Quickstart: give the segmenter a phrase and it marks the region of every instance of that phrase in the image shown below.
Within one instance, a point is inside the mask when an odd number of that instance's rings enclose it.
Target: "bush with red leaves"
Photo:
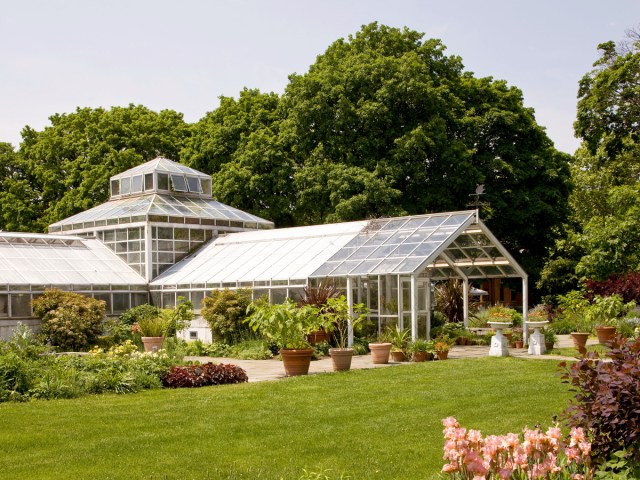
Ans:
[[[622,275],[612,275],[607,280],[603,281],[585,280],[586,297],[592,301],[596,294],[603,297],[615,294],[620,295],[625,303],[632,301],[640,302],[640,272],[633,272]]]
[[[231,384],[247,382],[248,377],[245,371],[241,368],[235,365],[206,363],[201,365],[179,366],[172,367],[168,373],[162,378],[162,382],[165,387],[174,388],[191,388],[212,385]]]
[[[564,383],[569,383],[577,393],[564,415],[569,427],[581,427],[590,432],[592,439],[592,457],[597,463],[607,460],[613,452],[626,449],[631,453],[631,459],[636,462],[640,461],[640,383],[640,338],[630,340],[618,335],[611,345],[611,350],[606,354],[610,361],[602,360],[595,352],[589,352],[587,356],[568,366],[565,362],[559,364],[563,371],[561,376]]]

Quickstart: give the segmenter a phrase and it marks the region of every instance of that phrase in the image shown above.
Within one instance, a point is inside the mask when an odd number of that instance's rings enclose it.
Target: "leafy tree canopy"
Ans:
[[[79,108],[72,114],[57,114],[50,117],[51,124],[42,131],[37,131],[27,126],[23,129],[17,170],[11,178],[9,185],[3,189],[3,199],[12,199],[11,212],[26,212],[15,216],[22,219],[14,223],[10,221],[11,214],[3,215],[6,229],[26,231],[42,231],[49,224],[100,204],[108,199],[109,177],[158,156],[177,159],[183,141],[189,132],[181,114],[168,110],[154,112],[142,106],[129,105],[128,107],[114,107],[109,110],[102,109]]]
[[[570,198],[572,213],[569,237],[572,241],[559,244],[554,257],[545,268],[548,285],[562,283],[554,272],[559,274],[572,270],[572,275],[580,279],[603,280],[614,274],[622,274],[640,269],[640,254],[636,251],[640,236],[640,131],[638,127],[640,120],[640,34],[630,29],[626,41],[617,45],[613,42],[607,42],[598,46],[600,57],[594,64],[594,68],[581,79],[578,94],[579,100],[575,132],[583,140],[572,162],[571,171],[575,188]]]

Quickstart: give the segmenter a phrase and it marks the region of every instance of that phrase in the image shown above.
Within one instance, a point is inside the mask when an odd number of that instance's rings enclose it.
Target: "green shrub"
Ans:
[[[27,359],[23,358],[17,353],[13,351],[9,351],[0,356],[0,401],[15,400],[21,400],[25,394],[27,394],[33,382],[33,376],[34,372],[31,362]]]
[[[50,340],[53,345],[65,350],[77,351],[87,349],[98,337],[102,331],[102,324],[105,317],[106,305],[104,301],[95,299],[71,292],[67,292],[57,289],[45,290],[43,295],[33,301],[33,309],[35,314],[41,321],[41,333]]]
[[[251,334],[251,329],[245,321],[247,314],[247,308],[251,302],[251,290],[247,289],[239,289],[234,291],[227,289],[222,290],[213,290],[209,296],[205,297],[202,301],[202,308],[201,313],[203,318],[207,321],[214,337],[226,343],[232,344],[242,339],[248,338]]]

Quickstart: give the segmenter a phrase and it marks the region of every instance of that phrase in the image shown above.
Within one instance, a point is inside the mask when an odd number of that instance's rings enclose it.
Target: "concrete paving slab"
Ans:
[[[238,365],[246,371],[250,382],[270,381],[285,378],[283,363],[279,359],[261,360],[244,360],[216,357],[185,357],[185,360],[196,360],[204,363],[209,362],[231,364]],[[449,359],[476,358],[488,356],[490,346],[453,346],[449,353]],[[362,369],[396,367],[409,364],[409,362],[396,363],[391,361],[387,364],[373,364],[370,355],[353,356],[351,369]],[[570,360],[575,360],[575,358],[556,355],[530,355],[525,348],[519,349],[509,348],[509,356],[533,360],[553,360],[557,361]],[[309,373],[314,374],[333,372],[332,362],[330,356],[311,362]],[[569,347],[573,346],[571,335],[558,335],[558,347]],[[597,339],[591,337],[586,344],[590,345],[597,344]]]

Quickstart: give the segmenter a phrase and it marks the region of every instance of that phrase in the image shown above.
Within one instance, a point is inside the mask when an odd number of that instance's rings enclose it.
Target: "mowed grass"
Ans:
[[[353,479],[435,479],[442,465],[442,418],[453,415],[466,427],[480,429],[486,434],[500,434],[540,424],[546,428],[566,406],[570,397],[569,388],[558,380],[556,361],[489,358],[432,362],[381,369],[316,375],[262,383],[175,390],[160,390],[128,395],[104,395],[77,399],[0,405],[0,479],[299,479],[304,471],[330,470],[334,478],[343,473]]]

